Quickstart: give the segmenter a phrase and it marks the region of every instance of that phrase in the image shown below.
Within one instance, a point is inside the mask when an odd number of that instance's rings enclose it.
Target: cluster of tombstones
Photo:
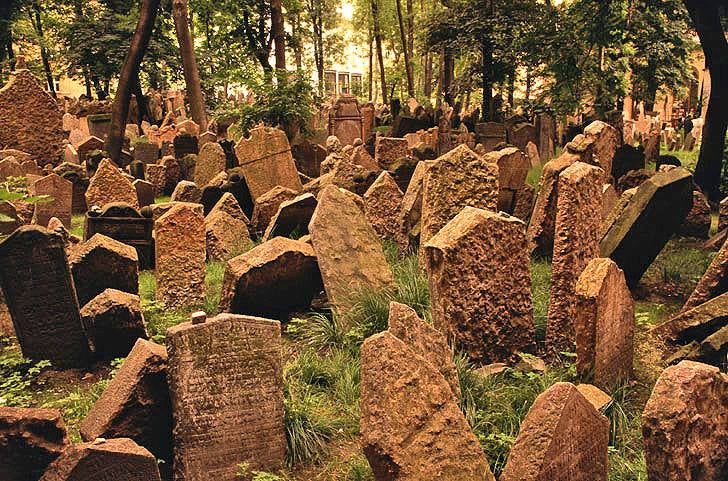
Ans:
[[[408,306],[391,303],[388,330],[368,338],[361,347],[361,434],[363,449],[377,480],[432,479],[434,473],[447,473],[443,479],[494,479],[485,455],[458,405],[461,394],[449,342],[489,373],[518,362],[524,353],[540,354],[549,361],[576,345],[578,375],[590,384],[557,383],[541,394],[527,413],[500,480],[549,479],[607,480],[609,422],[603,413],[610,398],[601,390],[629,380],[633,371],[634,309],[631,292],[663,247],[695,209],[695,189],[688,171],[669,165],[618,195],[615,169],[622,169],[620,132],[606,122],[593,122],[556,158],[546,161],[537,193],[525,183],[535,156],[514,144],[528,139],[524,146],[540,155],[537,140],[521,122],[510,140],[507,126],[484,125],[460,141],[441,125],[398,137],[374,135],[364,143],[363,117],[350,98],[332,116],[326,147],[302,143],[292,149],[282,130],[261,126],[230,142],[198,129],[192,121],[170,126],[170,141],[151,134],[134,142],[128,159],[116,165],[95,148],[63,168],[88,182],[81,191],[87,208],[84,240],[73,239],[67,230],[76,190],[72,181],[52,189],[53,205],[39,204],[53,230],[39,222],[18,227],[0,244],[0,285],[24,357],[49,360],[56,368],[87,367],[95,361],[126,357],[119,371],[81,425],[82,444],[71,445],[58,411],[0,407],[1,479],[84,480],[235,480],[243,463],[253,470],[276,470],[286,455],[280,325],[324,299],[339,314],[355,308],[352,291],[393,287],[395,278],[382,249],[382,240],[398,243],[402,252],[415,251],[429,281],[433,324],[426,323]],[[724,310],[728,247],[718,254],[683,310],[653,332],[671,348],[673,366],[662,372],[642,417],[645,453],[650,479],[721,479],[728,459],[728,378],[716,368],[727,347]],[[138,295],[138,270],[154,268],[157,301],[167,309],[187,309],[204,303],[207,259],[226,261],[218,315],[210,319],[202,310],[166,332],[165,346],[149,341]],[[545,346],[536,345],[529,261],[534,253],[552,257],[552,279]],[[171,194],[171,202],[155,204],[155,196]]]

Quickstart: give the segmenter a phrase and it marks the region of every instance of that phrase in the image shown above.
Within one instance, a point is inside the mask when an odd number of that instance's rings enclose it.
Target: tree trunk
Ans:
[[[373,101],[374,87],[373,62],[373,35],[370,27],[369,32],[369,36],[368,67],[368,98],[370,102]]]
[[[98,100],[105,100],[107,96],[104,90],[98,75],[92,75],[91,79],[92,79],[93,86],[97,96]]]
[[[49,91],[52,97],[57,98],[56,94],[54,82],[48,55],[45,45],[45,41],[42,27],[41,14],[41,7],[39,1],[35,0],[31,5],[33,12],[31,16],[31,22],[38,37],[39,41],[41,59],[43,64]]]
[[[92,93],[90,76],[88,66],[84,66],[82,70],[83,70],[83,73],[84,83],[86,95],[88,99],[92,99]]]
[[[300,30],[301,21],[299,12],[294,17],[292,23],[292,36],[295,40],[294,49],[295,61],[296,69],[300,71],[303,69],[303,49]]]
[[[371,0],[373,31],[374,36],[379,67],[382,97],[382,102],[387,105],[388,101],[388,95],[386,83],[386,76],[383,56],[382,43],[382,39],[378,15],[378,7],[377,0]]]
[[[128,114],[129,106],[133,85],[138,77],[140,66],[151,37],[155,21],[161,0],[143,0],[140,10],[140,16],[128,51],[121,69],[118,85],[112,108],[111,124],[105,145],[105,149],[113,161],[118,163],[122,148]]]
[[[423,90],[424,96],[429,102],[432,94],[432,79],[433,75],[432,60],[432,56],[428,51],[425,55],[424,64],[424,79]]]
[[[204,100],[202,94],[198,68],[195,55],[193,41],[189,29],[188,21],[187,0],[173,0],[172,5],[172,10],[178,42],[183,63],[183,68],[187,94],[190,105],[192,118],[199,126],[201,131],[205,131],[207,127],[207,119],[205,109]]]
[[[705,121],[702,132],[702,140],[699,158],[694,175],[695,182],[712,201],[720,201],[722,197],[720,191],[721,171],[726,132],[728,124],[728,57],[728,45],[721,23],[719,3],[713,0],[683,0],[696,29],[705,55],[706,65],[710,73],[711,89]]]
[[[398,20],[401,41],[404,55],[405,67],[407,82],[407,89],[409,97],[414,98],[415,94],[414,82],[412,68],[406,30],[405,32],[404,20],[402,11],[401,0],[395,0]]]
[[[453,104],[452,85],[454,78],[454,56],[452,50],[446,47],[443,51],[442,56],[442,75],[441,88],[443,97],[445,102],[452,106]]]
[[[138,113],[137,124],[141,133],[141,126],[143,121],[145,117],[149,117],[148,113],[147,104],[147,99],[143,92],[140,81],[138,71],[134,79],[133,78],[132,92],[135,96],[136,101],[138,109]]]
[[[482,118],[484,122],[494,121],[494,113],[492,108],[493,104],[493,82],[491,74],[492,74],[493,50],[489,39],[484,39],[482,50],[482,84],[483,94],[481,110],[482,110]]]
[[[282,7],[282,0],[270,0],[271,26],[271,37],[273,38],[275,46],[275,68],[279,71],[286,71],[285,32],[284,21]]]

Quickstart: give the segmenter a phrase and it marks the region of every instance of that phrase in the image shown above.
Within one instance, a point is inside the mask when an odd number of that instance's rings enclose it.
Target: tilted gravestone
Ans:
[[[473,359],[485,363],[516,361],[518,351],[527,351],[533,347],[534,328],[530,284],[529,257],[526,249],[525,224],[517,218],[508,215],[470,207],[466,207],[452,220],[425,244],[426,265],[432,300],[433,324]]]
[[[71,182],[54,173],[37,180],[29,190],[34,195],[39,196],[44,195],[49,197],[50,202],[42,202],[35,205],[35,209],[33,217],[33,222],[38,225],[47,226],[49,221],[52,217],[56,217],[63,223],[66,228],[71,229],[71,223],[72,204],[73,194],[73,186]]]
[[[693,201],[693,184],[691,174],[685,169],[678,168],[665,172],[658,172],[638,187],[625,207],[613,218],[608,219],[608,225],[603,226],[603,235],[599,245],[602,257],[611,257],[625,273],[628,285],[632,288],[637,285],[643,274],[654,260],[670,238],[677,230],[692,207]]]
[[[506,141],[506,129],[505,124],[493,122],[477,123],[475,130],[477,137],[479,143],[483,144],[486,153],[495,150],[495,146]]]
[[[174,421],[174,454],[175,478],[190,481],[236,481],[239,465],[246,462],[251,470],[271,471],[280,467],[285,459],[286,443],[284,431],[283,382],[280,323],[267,319],[229,314],[221,314],[200,323],[197,318],[167,330],[168,376]]]
[[[150,269],[154,267],[154,243],[152,235],[154,224],[151,214],[144,209],[140,212],[128,204],[120,203],[111,203],[100,211],[89,211],[86,217],[84,239],[89,240],[96,234],[101,234],[133,247],[137,253],[140,270]]]
[[[364,140],[363,129],[363,122],[362,113],[357,101],[356,97],[351,97],[345,96],[338,99],[329,113],[329,135],[335,136],[341,141],[342,145],[352,145],[357,138]]]
[[[60,367],[70,366],[81,367],[88,365],[92,355],[81,321],[78,302],[74,285],[61,237],[39,226],[22,226],[0,244],[0,281],[24,357],[36,360],[48,360]]]
[[[225,170],[226,164],[225,152],[219,144],[215,142],[211,142],[204,145],[200,150],[195,167],[194,174],[194,181],[199,188],[203,188],[219,173]]]

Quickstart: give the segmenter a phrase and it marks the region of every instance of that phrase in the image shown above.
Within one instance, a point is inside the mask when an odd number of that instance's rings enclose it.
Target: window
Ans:
[[[353,95],[357,96],[361,96],[364,94],[363,87],[363,79],[361,74],[351,74],[351,90]]]
[[[339,94],[349,94],[350,92],[349,77],[349,73],[338,73]]]
[[[336,72],[330,71],[326,71],[324,75],[325,85],[325,91],[327,95],[336,95]]]

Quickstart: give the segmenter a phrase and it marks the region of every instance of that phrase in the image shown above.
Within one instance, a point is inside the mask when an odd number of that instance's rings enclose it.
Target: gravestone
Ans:
[[[190,481],[237,481],[238,465],[245,463],[253,470],[273,471],[283,464],[286,451],[286,441],[284,431],[283,383],[280,322],[266,319],[228,314],[222,314],[199,323],[187,322],[167,330],[168,377],[174,420],[174,454],[175,478]]]
[[[692,237],[702,239],[708,239],[712,221],[710,206],[707,199],[703,193],[698,190],[693,190],[693,199],[690,210],[678,230],[678,234],[685,237]]]
[[[11,220],[4,220],[0,217],[0,235],[7,235],[11,233],[22,224],[20,219],[19,219],[16,207],[11,203],[7,201],[0,201],[0,214],[9,218]]]
[[[100,234],[130,246],[136,250],[140,270],[150,269],[154,267],[154,242],[152,236],[154,222],[149,213],[144,210],[138,211],[129,204],[109,204],[99,212],[91,211],[87,214],[84,235],[84,239],[89,240],[96,234]]]
[[[496,211],[498,200],[498,167],[477,154],[465,145],[461,145],[433,161],[427,161],[428,166],[424,177],[422,197],[422,214],[420,240],[421,254],[424,254],[423,246],[443,227],[466,206]]]
[[[375,105],[371,102],[366,102],[360,109],[362,117],[362,140],[366,142],[371,135],[375,128]]]
[[[306,139],[301,142],[292,146],[292,154],[298,171],[311,178],[315,178],[319,176],[321,163],[325,160],[327,154],[325,148],[318,144],[310,142]]]
[[[14,157],[10,156],[0,160],[0,181],[5,181],[12,177],[22,177],[26,175],[21,166],[19,162]]]
[[[356,97],[339,97],[329,113],[329,125],[328,123],[329,135],[335,136],[341,141],[342,145],[352,145],[357,138],[364,140],[362,111],[359,107]]]
[[[594,149],[593,153],[595,164],[602,168],[607,177],[611,175],[612,169],[612,164],[616,151],[619,146],[619,132],[612,126],[604,122],[598,120],[589,124],[584,130],[585,136],[594,140]],[[604,179],[606,183],[609,179]]]
[[[522,121],[515,124],[507,130],[508,143],[513,145],[522,151],[525,151],[528,143],[536,141],[536,129],[534,125],[524,121]]]
[[[256,199],[255,204],[250,222],[250,228],[252,233],[257,236],[261,236],[264,232],[281,204],[286,201],[290,201],[297,196],[297,192],[281,186],[277,186]]]
[[[44,226],[48,226],[48,221],[53,217],[58,218],[66,228],[71,229],[71,222],[73,191],[73,184],[69,181],[54,173],[41,178],[36,181],[30,189],[32,195],[38,196],[45,195],[53,199],[49,202],[36,203],[33,218],[33,223]]]
[[[317,200],[312,194],[306,193],[288,201],[281,203],[276,213],[271,220],[263,236],[263,240],[266,241],[276,236],[286,237],[299,236],[303,236],[309,234],[308,227],[309,223],[317,206]]]
[[[133,294],[138,294],[138,261],[137,252],[130,246],[100,233],[94,233],[88,240],[73,249],[69,262],[80,305],[84,305],[108,288],[114,289]]]
[[[365,218],[362,210],[352,197],[359,199],[356,195],[333,186],[326,186],[319,195],[318,204],[309,224],[309,230],[330,305],[335,308],[346,310],[352,306],[352,294],[361,289],[381,289],[392,285],[393,280],[392,273],[384,255],[381,244],[376,234]]]
[[[439,478],[447,472],[446,479],[495,481],[479,443],[457,403],[457,398],[436,365],[389,332],[385,331],[368,338],[361,347],[361,376],[360,425],[363,449],[376,479],[385,480],[408,479],[417,480],[432,479],[435,472]]]
[[[498,144],[506,142],[506,129],[504,124],[493,122],[477,123],[476,125],[475,132],[479,143],[483,144],[486,153],[493,151]]]
[[[57,367],[83,367],[88,365],[92,356],[81,321],[76,293],[65,251],[62,237],[37,226],[22,226],[0,243],[0,281],[23,356],[35,360],[49,360]]]
[[[158,219],[155,224],[155,255],[156,269],[155,274],[157,281],[156,300],[168,308],[178,308],[201,305],[205,297],[206,256],[204,219],[201,204],[176,203],[172,208]]]
[[[425,244],[426,266],[431,295],[433,324],[476,362],[486,363],[516,361],[518,351],[527,351],[533,347],[533,312],[531,299],[529,262],[525,236],[525,223],[508,215],[466,206],[462,211]]]
[[[86,118],[88,126],[89,134],[103,140],[107,139],[111,122],[111,113],[106,114],[98,114],[88,115]]]
[[[558,382],[538,396],[521,424],[519,434],[508,456],[508,460],[499,481],[549,481],[553,480],[586,481],[607,481],[607,453],[609,441],[609,420],[597,411],[593,405],[585,398],[572,383]]]
[[[167,353],[165,347],[139,338],[114,377],[109,382],[106,389],[91,408],[79,427],[80,434],[83,440],[89,442],[99,438],[129,438],[150,451],[155,457],[165,462],[159,465],[164,479],[171,479],[173,455],[172,438],[172,417],[167,378]]]
[[[91,179],[85,194],[88,208],[95,206],[102,208],[107,204],[112,203],[125,202],[138,210],[139,206],[136,191],[131,182],[109,159],[103,159],[99,165],[95,175]]]
[[[200,203],[202,195],[202,192],[194,182],[182,180],[176,186],[171,196],[171,202],[183,202]]]
[[[76,146],[76,150],[78,155],[79,163],[85,162],[89,156],[91,152],[99,151],[103,149],[104,145],[103,140],[93,136],[91,136],[86,138]]]
[[[573,322],[576,316],[576,298],[575,289],[578,277],[590,261],[599,256],[599,232],[601,221],[603,171],[597,167],[581,162],[575,162],[559,175],[550,295],[547,331],[547,344],[552,351],[571,350],[575,338]]]
[[[377,136],[375,146],[375,153],[374,158],[379,167],[383,169],[390,169],[395,162],[405,157],[409,154],[409,148],[407,140],[403,138],[398,138]]]
[[[500,150],[487,153],[483,158],[488,162],[498,165],[498,183],[499,189],[498,210],[511,214],[514,212],[518,192],[524,189],[526,179],[530,166],[530,162],[525,154],[517,148],[513,147],[509,147]]]
[[[653,129],[645,136],[643,140],[645,159],[646,162],[656,163],[658,161],[660,154],[660,137],[659,130]]]
[[[206,250],[208,260],[226,261],[250,248],[253,243],[250,237],[247,219],[234,198],[232,194],[226,193],[205,218]]]
[[[281,237],[276,237],[255,247],[247,252],[228,261],[226,265],[219,308],[220,312],[227,312],[257,316],[287,321],[291,313],[304,311],[310,307],[312,299],[322,291],[323,287],[315,253],[309,244]]]
[[[155,143],[138,141],[134,144],[133,153],[134,159],[142,162],[145,164],[153,164],[157,163],[159,156],[159,146]]]
[[[604,233],[600,242],[601,257],[609,257],[617,263],[620,268],[624,270],[628,285],[633,288],[670,238],[677,230],[692,206],[693,196],[692,176],[687,170],[677,168],[667,172],[658,172],[638,187],[624,208],[613,216],[602,229]]]
[[[151,453],[128,438],[104,439],[86,443],[72,445],[65,450],[63,454],[50,465],[39,481],[160,481],[160,476],[155,457]]]
[[[148,337],[141,308],[139,296],[114,289],[106,289],[83,306],[81,310],[82,321],[88,335],[94,346],[96,357],[106,361],[126,357],[133,347],[137,339],[147,339]]]
[[[669,367],[663,371],[656,383],[642,415],[642,430],[648,479],[656,481],[683,480],[687,481],[722,480],[728,472],[728,376],[720,372],[718,368],[695,362],[683,361],[676,366]]]
[[[540,158],[542,162],[548,162],[554,155],[554,150],[556,135],[556,122],[552,115],[545,113],[537,114],[535,121],[537,140],[536,144],[538,148]]]
[[[0,460],[0,478],[4,481],[35,481],[41,476],[49,464],[61,455],[63,450],[70,444],[60,410],[47,409],[8,407],[0,407]]]
[[[604,258],[591,259],[579,277],[575,289],[577,299],[576,316],[574,321],[577,349],[577,371],[581,377],[592,375],[594,384],[603,388],[609,388],[629,379],[632,371],[633,357],[634,319],[634,304],[622,271],[612,260]]]
[[[179,160],[189,154],[199,154],[198,140],[197,137],[186,133],[178,133],[173,139],[174,157]]]
[[[420,227],[421,223],[422,201],[422,195],[424,179],[427,166],[426,162],[420,161],[416,166],[409,184],[401,202],[401,207],[399,217],[400,231],[401,229],[400,239],[401,243],[400,248],[402,252],[408,253],[419,247]]]
[[[365,208],[365,216],[367,220],[372,226],[379,237],[383,240],[389,240],[396,243],[400,243],[401,228],[399,222],[399,213],[404,195],[387,171],[383,171],[366,192],[363,197]]]
[[[215,142],[211,142],[204,145],[201,149],[197,159],[194,172],[194,181],[198,187],[202,188],[208,184],[217,174],[225,170],[226,164],[226,160],[225,153],[220,145]]]
[[[694,290],[682,308],[680,312],[683,313],[708,301],[723,294],[728,291],[728,242],[723,241],[722,246],[701,278],[698,282]]]
[[[302,189],[302,185],[292,157],[290,146],[284,132],[278,129],[261,126],[250,130],[250,138],[243,138],[237,143],[235,150],[239,163],[239,169],[245,179],[251,196],[255,200],[276,186],[287,187],[299,193]]]
[[[167,181],[166,167],[160,164],[147,164],[146,166],[145,179],[155,187],[155,197],[164,195]]]
[[[28,70],[22,69],[12,73],[10,79],[0,90],[0,145],[5,149],[16,149],[26,152],[41,166],[48,164],[57,164],[62,153],[64,136],[62,113],[56,102],[43,88],[39,80]]]
[[[72,184],[72,193],[71,210],[73,214],[78,214],[85,213],[87,209],[85,194],[90,182],[84,170],[78,165],[65,162],[58,167],[53,171]],[[63,168],[67,166],[69,168]]]

